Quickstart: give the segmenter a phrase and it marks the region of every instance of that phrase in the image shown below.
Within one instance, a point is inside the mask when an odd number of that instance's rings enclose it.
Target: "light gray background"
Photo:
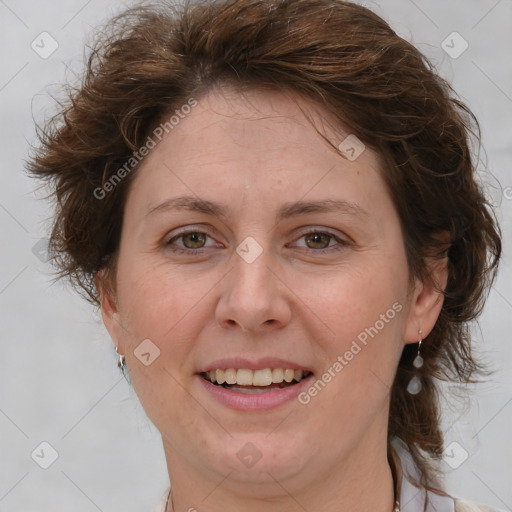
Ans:
[[[48,266],[33,253],[34,244],[47,235],[50,207],[35,191],[36,184],[24,175],[23,168],[29,143],[34,141],[33,115],[38,122],[54,111],[49,93],[58,93],[58,84],[74,79],[74,71],[81,70],[84,41],[91,29],[128,3],[114,0],[47,0],[0,0],[0,153],[1,157],[0,216],[1,240],[0,293],[0,511],[151,511],[169,484],[159,434],[146,417],[132,390],[117,371],[115,351],[97,313],[64,284],[51,285]],[[429,56],[474,111],[482,124],[487,161],[482,166],[482,179],[495,187],[489,191],[502,222],[505,254],[498,280],[492,291],[480,323],[474,330],[477,348],[497,370],[489,381],[471,390],[468,413],[449,410],[445,421],[447,445],[454,441],[456,458],[468,451],[469,457],[456,470],[446,465],[448,489],[456,495],[474,499],[510,511],[512,506],[512,378],[511,374],[512,260],[510,254],[512,235],[512,187],[511,161],[512,149],[512,0],[414,0],[363,2],[389,21],[395,30]],[[31,47],[31,43],[42,31],[48,31],[60,46],[48,59],[42,59]],[[455,30],[469,43],[469,48],[456,60],[448,56],[439,45]],[[46,471],[36,464],[30,454],[44,441],[49,442],[60,455]],[[497,188],[490,173],[498,178],[504,191]]]

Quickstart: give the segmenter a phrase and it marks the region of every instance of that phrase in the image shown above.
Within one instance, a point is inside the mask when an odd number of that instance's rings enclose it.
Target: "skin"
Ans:
[[[354,161],[346,160],[320,137],[299,108],[307,109],[337,147],[350,130],[323,127],[329,114],[301,99],[274,92],[254,91],[243,95],[227,89],[212,91],[199,99],[196,107],[151,151],[138,170],[127,197],[114,290],[109,293],[103,272],[97,278],[104,322],[119,352],[125,354],[133,385],[150,419],[161,432],[173,494],[174,511],[229,511],[280,511],[391,511],[394,501],[392,476],[387,459],[387,434],[389,392],[404,344],[415,343],[431,331],[442,307],[442,297],[430,281],[410,281],[399,218],[381,176],[378,156],[369,147]],[[234,411],[210,398],[195,374],[205,365],[222,357],[278,357],[310,367],[318,378],[348,349],[359,333],[374,323],[397,301],[403,308],[307,405],[294,400],[273,410],[256,412]],[[354,203],[367,213],[333,212],[308,213],[276,222],[276,211],[286,202],[332,199]],[[226,219],[192,211],[161,208],[148,214],[156,205],[183,194],[226,204],[230,211]],[[146,367],[133,353],[143,339],[149,339],[160,349],[160,356]],[[263,252],[249,264],[235,250],[248,235],[257,241]],[[262,457],[252,468],[244,467],[236,453],[249,442],[256,446]],[[174,238],[184,226],[209,236],[202,238]],[[432,276],[445,287],[447,266],[438,264]],[[303,236],[310,231],[330,232],[334,238]],[[173,252],[171,247],[190,251],[187,255]]]

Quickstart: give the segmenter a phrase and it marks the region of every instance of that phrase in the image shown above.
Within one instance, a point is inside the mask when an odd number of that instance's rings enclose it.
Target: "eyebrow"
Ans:
[[[368,213],[357,204],[344,200],[340,200],[324,199],[326,200],[308,201],[301,201],[284,203],[279,209],[276,216],[276,220],[279,221],[302,215],[313,213],[326,213],[337,212],[368,217]],[[229,217],[229,208],[225,205],[196,197],[188,196],[179,197],[168,199],[157,205],[150,208],[146,215],[147,216],[160,212],[176,209],[184,209],[189,211],[193,211],[225,219]]]

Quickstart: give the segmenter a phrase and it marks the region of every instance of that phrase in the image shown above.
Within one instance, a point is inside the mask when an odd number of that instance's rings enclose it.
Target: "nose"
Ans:
[[[255,260],[249,263],[236,253],[233,254],[233,267],[222,281],[222,294],[216,307],[216,321],[224,328],[238,328],[245,332],[265,332],[269,329],[275,329],[282,328],[289,323],[292,314],[291,307],[291,299],[293,295],[282,278],[282,272],[269,250],[264,250]]]

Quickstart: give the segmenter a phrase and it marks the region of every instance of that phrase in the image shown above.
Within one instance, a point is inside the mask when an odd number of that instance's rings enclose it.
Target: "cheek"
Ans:
[[[321,393],[323,406],[338,417],[345,418],[347,411],[358,417],[360,422],[369,421],[368,417],[383,406],[391,386],[402,349],[407,312],[407,294],[408,272],[404,254],[398,251],[387,256],[382,253],[369,255],[358,260],[358,264],[337,274],[318,296],[317,310],[323,321],[329,328],[329,335],[315,339],[322,354],[324,372],[320,379],[328,383]]]
[[[398,271],[378,265],[368,265],[360,271],[353,271],[340,274],[337,280],[333,280],[324,294],[318,294],[318,311],[331,332],[329,336],[316,338],[323,361],[323,374],[316,376],[321,382],[317,382],[316,389],[309,388],[311,403],[338,420],[333,422],[331,434],[335,436],[340,422],[344,425],[347,435],[357,435],[357,429],[369,422],[384,410],[403,345],[403,333],[405,328],[407,279],[406,270]]]
[[[156,340],[163,340],[175,336],[194,314],[194,309],[211,285],[212,279],[201,278],[191,270],[171,268],[167,265],[158,263],[132,260],[119,267],[118,278],[118,289],[121,313],[129,332],[135,337],[152,337]]]
[[[168,394],[173,402],[185,404],[186,400],[181,395],[181,387],[176,383],[182,381],[184,375],[192,375],[190,352],[195,348],[190,341],[198,337],[206,321],[201,315],[200,300],[213,285],[212,279],[201,278],[197,276],[187,275],[187,271],[172,271],[165,265],[154,263],[148,265],[143,261],[125,259],[118,267],[118,287],[119,307],[124,338],[124,346],[128,367],[133,385],[149,417],[157,421],[161,403]],[[150,356],[143,355],[149,352]]]
[[[306,302],[322,321],[326,335],[318,340],[325,344],[330,350],[342,350],[360,335],[360,339],[364,340],[365,333],[376,327],[379,334],[399,330],[403,325],[402,317],[404,317],[407,283],[406,271],[384,266],[379,262],[373,265],[368,264],[335,273],[321,283],[315,278],[308,282],[302,279],[303,288],[299,295],[310,298]]]
[[[171,416],[175,425],[181,424],[188,419],[186,411],[194,408],[183,388],[189,385],[183,381],[183,375],[191,374],[189,356],[193,347],[190,340],[197,336],[206,320],[198,317],[200,299],[205,295],[205,291],[211,288],[215,280],[193,276],[191,271],[170,270],[168,265],[152,262],[148,264],[143,258],[138,260],[125,258],[118,266],[118,291],[120,315],[123,328],[126,358],[133,386],[148,416],[158,425],[167,422]],[[150,354],[146,361],[141,356],[143,345]],[[180,405],[173,408],[168,407],[169,402]]]

